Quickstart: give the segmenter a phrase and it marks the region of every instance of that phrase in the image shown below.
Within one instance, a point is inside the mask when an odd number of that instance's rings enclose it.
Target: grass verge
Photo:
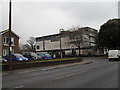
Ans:
[[[37,63],[44,62],[42,63],[47,62],[62,61],[65,61],[70,60],[68,61],[72,60],[81,59],[79,58],[61,58],[59,59],[55,59],[43,60],[39,60],[35,61],[37,60],[33,61],[34,60],[30,61],[32,60],[28,61],[13,61],[12,65],[13,64],[18,64],[31,63]],[[0,67],[2,65],[9,65],[7,64],[9,63],[5,62],[1,64],[0,63]]]

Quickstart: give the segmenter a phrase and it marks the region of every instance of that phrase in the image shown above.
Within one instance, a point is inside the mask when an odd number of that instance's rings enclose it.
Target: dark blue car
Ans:
[[[41,56],[42,59],[52,59],[51,55],[47,53],[39,53],[36,55]]]
[[[27,58],[22,55],[18,53],[15,53],[11,55],[12,62],[13,61],[20,61],[29,60]],[[5,58],[7,60],[9,60],[9,55],[6,55]]]

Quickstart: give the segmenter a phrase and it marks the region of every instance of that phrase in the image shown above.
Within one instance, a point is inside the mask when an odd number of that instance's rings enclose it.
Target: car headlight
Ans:
[[[22,61],[21,57],[20,59],[19,57],[19,61]]]
[[[8,60],[3,60],[6,62]]]

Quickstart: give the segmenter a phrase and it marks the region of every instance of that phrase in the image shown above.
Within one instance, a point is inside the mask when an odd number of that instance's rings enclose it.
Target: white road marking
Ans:
[[[79,72],[70,74],[64,76],[58,77],[55,79],[59,79],[71,76],[76,75],[87,71],[83,71]]]
[[[31,70],[27,71],[19,72],[20,74],[25,73],[36,71],[38,70]]]
[[[42,69],[43,71],[52,70],[50,69],[55,69],[57,67],[51,67],[53,68],[48,68]]]
[[[22,88],[24,86],[20,85],[22,86],[14,87],[15,88]]]

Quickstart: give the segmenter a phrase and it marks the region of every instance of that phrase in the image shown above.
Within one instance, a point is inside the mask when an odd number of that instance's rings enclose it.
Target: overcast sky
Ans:
[[[20,43],[26,43],[26,40],[30,37],[34,37],[38,36],[38,37],[52,34],[59,33],[59,29],[62,28],[65,30],[69,29],[74,26],[84,27],[87,26],[94,28],[98,30],[99,30],[100,26],[110,19],[117,18],[118,16],[118,0],[110,0],[110,2],[107,1],[107,2],[101,0],[101,2],[98,2],[99,0],[88,2],[89,1],[84,2],[76,0],[71,2],[71,0],[66,2],[65,1],[67,0],[60,2],[56,2],[55,0],[51,2],[45,1],[47,2],[40,2],[39,0],[35,1],[36,0],[29,0],[31,1],[25,0],[24,2],[14,2],[15,0],[12,0],[14,3],[12,3],[12,30],[21,37],[20,39]],[[1,2],[0,4],[0,8],[2,8],[2,10],[0,10],[0,20],[3,20],[1,21],[0,22],[0,31],[7,29],[8,29],[8,0],[5,1],[7,2]]]

